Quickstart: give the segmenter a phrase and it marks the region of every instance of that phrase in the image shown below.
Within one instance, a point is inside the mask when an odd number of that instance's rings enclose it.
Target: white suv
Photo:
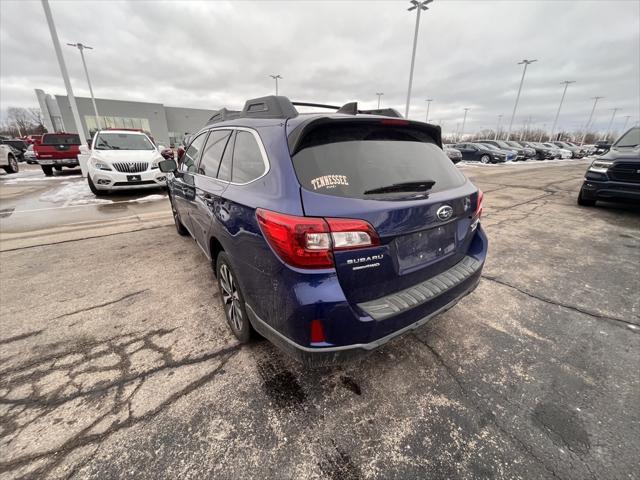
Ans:
[[[13,150],[9,145],[4,144],[0,144],[0,167],[4,169],[8,173],[15,173],[19,171],[18,163],[15,152]]]
[[[137,188],[156,188],[166,186],[166,175],[158,169],[158,162],[163,160],[160,151],[146,134],[138,131],[122,130],[100,130],[95,134],[89,159],[87,165],[88,173],[87,177],[90,189],[96,195],[107,194],[113,191]]]

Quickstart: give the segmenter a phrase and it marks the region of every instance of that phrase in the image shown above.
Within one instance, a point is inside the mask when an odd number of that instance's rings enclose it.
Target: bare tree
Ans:
[[[43,122],[43,118],[40,110],[36,108],[8,107],[7,112],[7,118],[0,126],[0,134],[13,137],[24,136],[34,134],[41,134],[46,132]]]

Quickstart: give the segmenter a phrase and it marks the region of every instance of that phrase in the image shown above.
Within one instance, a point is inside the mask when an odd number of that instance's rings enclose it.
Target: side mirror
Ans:
[[[166,173],[174,172],[177,170],[177,166],[176,162],[172,159],[168,159],[168,160],[159,161],[158,166],[161,172]]]

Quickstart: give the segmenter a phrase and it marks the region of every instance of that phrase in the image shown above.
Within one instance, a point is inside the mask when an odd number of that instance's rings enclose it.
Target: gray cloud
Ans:
[[[375,91],[384,91],[383,104],[403,112],[415,16],[404,1],[304,1],[168,2],[50,1],[61,42],[83,42],[96,48],[86,54],[96,95],[104,98],[129,99],[203,108],[240,107],[245,99],[274,92],[270,72],[282,74],[281,93],[297,100],[336,103],[357,100],[365,107],[375,107]],[[577,80],[569,88],[559,123],[564,129],[578,129],[588,118],[592,95],[603,95],[595,120],[597,129],[606,129],[613,107],[620,107],[615,127],[620,128],[627,114],[636,122],[640,116],[640,1],[459,1],[435,0],[422,18],[410,117],[424,120],[427,98],[433,98],[430,119],[445,122],[445,131],[452,131],[462,119],[463,107],[470,107],[466,131],[495,126],[498,113],[508,122],[520,78],[522,57],[539,59],[529,68],[515,125],[519,125],[530,116],[535,124],[550,126],[562,92],[561,80]],[[65,93],[40,1],[0,1],[0,94],[1,110],[11,106],[37,106],[33,88],[41,88],[50,93]],[[75,94],[84,97],[89,94],[77,50],[63,47]]]

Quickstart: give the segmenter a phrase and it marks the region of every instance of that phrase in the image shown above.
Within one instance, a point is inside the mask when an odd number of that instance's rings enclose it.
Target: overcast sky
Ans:
[[[159,102],[166,105],[215,109],[225,106],[240,109],[245,99],[273,93],[275,84],[268,74],[281,74],[280,93],[294,100],[340,104],[356,100],[364,107],[376,107],[376,92],[383,92],[382,105],[404,110],[416,12],[407,12],[407,1],[200,1],[50,1],[61,44],[80,42],[96,48],[85,53],[96,97]],[[432,122],[445,122],[444,131],[453,131],[469,106],[466,132],[494,126],[500,113],[508,123],[523,68],[516,63],[524,58],[537,59],[528,69],[515,123],[519,127],[529,115],[535,125],[550,127],[562,93],[562,80],[577,80],[568,90],[559,123],[564,129],[575,130],[587,121],[594,95],[607,97],[599,102],[595,120],[596,128],[606,129],[614,106],[620,108],[614,126],[620,129],[629,114],[630,125],[640,118],[640,1],[531,1],[435,0],[421,18],[410,117],[425,120],[426,98],[433,98],[430,116]],[[40,0],[0,0],[0,108],[4,114],[9,106],[36,107],[35,87],[53,95],[65,92]],[[62,47],[76,96],[89,96],[77,49]]]

